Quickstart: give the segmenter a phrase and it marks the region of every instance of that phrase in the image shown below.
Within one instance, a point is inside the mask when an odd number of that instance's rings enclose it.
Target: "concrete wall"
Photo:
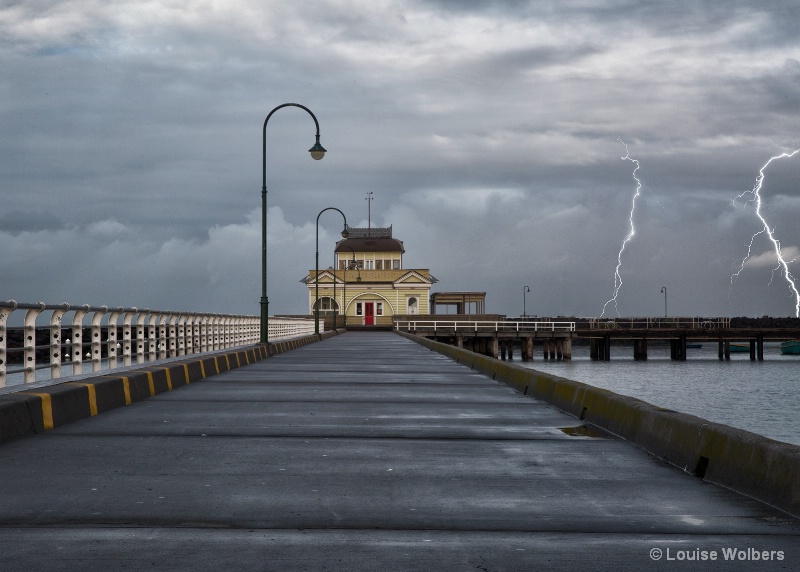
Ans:
[[[597,426],[634,444],[662,459],[710,482],[716,483],[776,507],[800,518],[800,447],[772,440],[760,435],[671,410],[658,407],[637,399],[620,395],[579,382],[546,374],[427,339],[400,333],[422,345],[447,356],[525,394],[549,403],[587,423]]]
[[[175,390],[185,385],[201,381],[209,376],[234,369],[308,344],[336,334],[336,332],[327,332],[321,335],[313,335],[267,344],[261,344],[220,353],[189,356],[184,360],[147,365],[128,371],[109,370],[106,374],[77,381],[60,383],[44,387],[28,388],[20,385],[18,392],[0,395],[0,444],[46,431],[65,424],[139,401],[163,392]]]

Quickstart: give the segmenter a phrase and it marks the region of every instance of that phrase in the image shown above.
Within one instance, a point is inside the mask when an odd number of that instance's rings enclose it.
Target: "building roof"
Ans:
[[[344,282],[343,278],[347,277],[347,283],[351,285],[356,284],[384,284],[407,285],[424,284],[429,285],[439,281],[431,275],[428,269],[373,270],[361,270],[357,273],[353,271],[336,270],[330,269],[319,269],[320,285],[333,283],[334,277],[337,283]],[[315,284],[315,270],[312,269],[300,282],[306,284]]]
[[[392,238],[392,226],[384,228],[378,227],[365,228],[361,227],[348,227],[349,238]]]
[[[347,252],[351,249],[355,252],[398,252],[402,254],[405,252],[403,242],[397,239],[392,238],[392,226],[384,228],[368,228],[348,227],[349,237],[337,242],[334,252],[337,253]]]
[[[396,252],[405,253],[403,242],[392,238],[347,238],[336,242],[335,253],[350,252],[350,247],[356,252]]]

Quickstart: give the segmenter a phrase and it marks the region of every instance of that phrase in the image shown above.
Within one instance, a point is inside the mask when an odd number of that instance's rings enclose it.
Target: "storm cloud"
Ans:
[[[267,161],[270,310],[275,313],[307,313],[307,290],[299,281],[314,264],[315,216],[327,206],[343,209],[351,226],[367,226],[366,192],[373,192],[372,225],[392,227],[406,247],[405,267],[429,268],[439,280],[434,291],[486,290],[488,312],[519,316],[526,284],[529,314],[597,316],[613,292],[617,255],[627,233],[635,183],[622,140],[640,164],[641,193],[633,220],[636,232],[623,253],[617,309],[624,315],[658,315],[663,309],[662,285],[669,288],[670,313],[685,315],[794,315],[795,302],[764,235],[753,240],[750,262],[742,265],[753,235],[762,228],[751,201],[734,198],[751,189],[768,158],[800,147],[800,41],[793,26],[800,18],[797,2],[492,2],[343,0],[311,3],[226,1],[119,2],[40,0],[0,3],[0,299],[257,314],[260,289],[262,126],[269,111],[285,102],[303,103],[318,116],[326,158],[312,162],[306,151],[314,144],[313,120],[297,107],[279,110],[267,128]],[[800,252],[800,155],[771,163],[762,188],[763,212],[790,261]],[[320,218],[321,265],[330,265],[341,221],[328,212]]]

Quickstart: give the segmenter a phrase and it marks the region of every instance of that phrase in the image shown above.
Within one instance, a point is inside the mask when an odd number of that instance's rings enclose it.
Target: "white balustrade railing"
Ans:
[[[467,320],[426,320],[397,320],[394,324],[395,329],[401,331],[466,332],[518,332],[522,333],[549,332],[570,332],[575,330],[575,322],[535,321],[528,320],[516,321],[507,320],[497,321]]]
[[[95,372],[192,354],[215,351],[257,343],[260,337],[260,318],[256,316],[164,311],[132,308],[109,308],[105,306],[74,306],[69,304],[19,303],[12,300],[0,303],[0,387],[6,387],[9,374],[22,374],[23,383],[35,383],[38,370],[49,370],[49,379],[62,377],[64,365],[71,367],[71,375],[84,374],[84,362]],[[269,318],[269,341],[275,341],[314,333],[314,320],[301,318]],[[9,326],[8,322],[14,312],[24,312],[20,327]],[[47,326],[36,325],[41,316],[48,322]],[[63,325],[64,318],[71,314],[70,325]]]
[[[723,317],[712,318],[692,317],[641,317],[637,318],[589,318],[588,323],[589,329],[678,329],[711,330],[725,329],[730,328],[731,318]]]
[[[286,317],[269,317],[269,340],[274,341],[302,336],[315,334],[314,318]],[[320,332],[324,331],[324,321],[320,318]]]
[[[454,320],[432,320],[428,319],[395,321],[395,329],[406,331],[416,330],[425,331],[465,331],[532,332],[574,331],[578,329],[624,330],[641,329],[673,329],[718,330],[731,328],[731,318],[723,317],[704,318],[700,317],[641,317],[639,318],[579,318],[577,322],[569,321],[557,321],[550,319],[510,319],[498,321],[486,321],[462,319]]]

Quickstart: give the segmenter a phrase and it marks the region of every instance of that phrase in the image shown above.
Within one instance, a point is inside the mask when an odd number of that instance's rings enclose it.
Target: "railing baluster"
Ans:
[[[146,320],[149,315],[149,309],[144,309],[138,313],[135,329],[136,335],[136,349],[137,363],[141,364],[145,362],[145,358]]]
[[[209,314],[201,314],[199,317],[198,327],[199,331],[199,352],[202,353],[210,351],[209,340],[209,333],[210,329],[209,324]]]
[[[127,367],[132,365],[133,344],[134,344],[132,333],[133,332],[132,323],[133,316],[139,311],[135,308],[125,312],[123,319],[123,365]]]
[[[72,337],[71,343],[72,349],[72,372],[74,376],[82,373],[83,347],[83,342],[82,327],[83,320],[89,309],[89,305],[85,305],[75,309],[72,320],[72,329],[71,333]]]
[[[231,318],[230,322],[231,332],[231,347],[235,347],[239,345],[241,340],[244,327],[246,322],[244,318],[236,316]]]
[[[61,366],[63,355],[62,323],[64,314],[71,308],[68,304],[64,304],[62,308],[53,310],[50,320],[50,376],[52,380],[61,377],[62,370]]]
[[[8,318],[17,307],[17,303],[13,300],[8,301],[9,307],[0,307],[0,387],[5,387],[7,382],[7,364],[8,360],[7,347],[8,341],[7,322]]]
[[[195,353],[195,344],[196,334],[195,327],[196,314],[188,314],[186,317],[185,346],[185,355],[190,355]]]
[[[92,371],[95,372],[102,370],[102,354],[101,323],[104,316],[107,312],[108,308],[104,305],[100,310],[96,310],[92,316],[91,325],[91,334],[90,355]]]
[[[177,357],[177,322],[179,318],[179,314],[177,313],[170,312],[168,316],[167,341],[167,357],[172,358]]]
[[[117,308],[110,313],[107,325],[106,348],[107,348],[106,352],[108,360],[108,365],[109,369],[113,369],[117,367],[118,363],[118,331],[117,322],[123,310],[122,308]]]
[[[231,347],[235,345],[233,331],[234,318],[230,316],[226,316],[223,321],[224,335],[224,348],[226,349]]]
[[[155,361],[157,358],[157,343],[158,339],[157,326],[158,318],[160,313],[157,311],[149,312],[146,320],[147,342],[146,361]]]
[[[24,383],[32,383],[36,381],[36,320],[39,314],[46,308],[44,303],[39,302],[40,308],[32,308],[27,311],[24,320],[24,338],[23,342],[24,346]]]
[[[158,314],[157,323],[157,337],[158,341],[157,346],[157,355],[159,360],[166,359],[167,355],[168,321],[169,315],[165,311]]]
[[[221,318],[218,316],[212,316],[210,320],[212,335],[211,346],[215,351],[220,349],[221,325]]]
[[[178,345],[177,350],[178,351],[177,355],[182,356],[186,355],[187,349],[187,322],[188,316],[182,312],[178,315],[177,330],[177,341]]]
[[[197,352],[199,347],[199,338],[198,333],[199,327],[197,323],[198,318],[196,314],[191,314],[187,320],[187,354],[193,354]]]

